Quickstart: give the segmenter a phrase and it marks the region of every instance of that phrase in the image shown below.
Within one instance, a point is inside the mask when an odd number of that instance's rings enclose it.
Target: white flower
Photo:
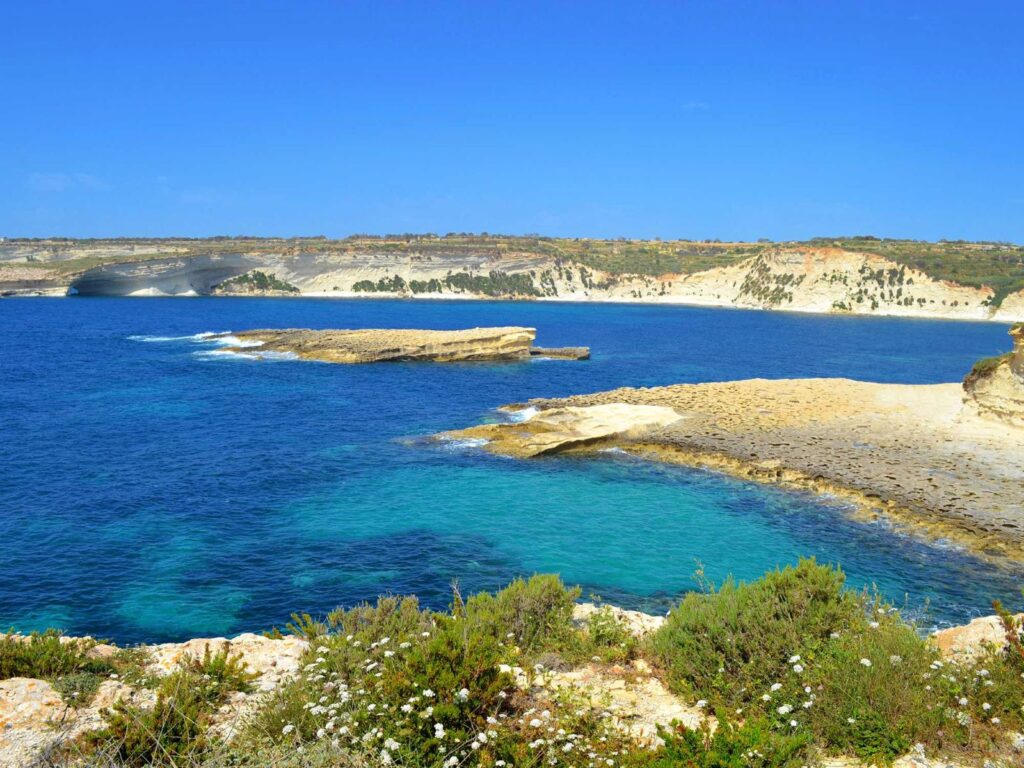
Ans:
[[[792,706],[787,704],[783,704],[777,708],[777,712],[782,715],[789,714],[792,710]]]
[[[856,719],[851,717],[849,718],[847,718],[847,723],[851,724],[855,724],[856,723]]]
[[[790,726],[792,727],[796,727],[798,726],[798,722],[795,720],[791,720],[790,722]]]
[[[434,723],[435,738],[439,739],[443,739],[445,735],[445,731],[444,727],[442,723]]]
[[[792,669],[795,673],[799,674],[803,672],[804,671],[804,667],[800,664],[799,663],[793,665]]]
[[[469,690],[463,687],[457,694],[458,698],[462,701],[466,701],[470,694]]]
[[[292,724],[286,724],[282,729],[282,734],[287,735],[291,733],[295,730],[295,726]]]
[[[987,711],[991,709],[991,705],[987,702],[982,704],[982,706],[983,710]]]
[[[999,717],[994,717],[990,719],[993,724],[998,724],[1001,722]]]
[[[391,657],[395,655],[395,652],[390,650],[386,650],[384,653],[385,658],[386,657]]]
[[[870,667],[873,665],[872,664],[871,660],[866,658],[862,658],[859,663],[863,666],[866,667]]]
[[[537,728],[541,726],[542,725],[542,721],[536,718],[533,718],[529,723],[530,727]]]
[[[382,749],[380,755],[380,763],[383,765],[391,765],[393,761],[391,756],[387,749]]]
[[[763,694],[761,698],[764,702],[770,701],[772,697],[768,694]]]
[[[798,663],[801,659],[801,655],[794,655],[789,658],[788,664],[794,664]]]
[[[874,629],[878,628],[880,626],[878,621],[873,621],[869,623],[869,626]]]
[[[435,694],[431,689],[427,689],[423,690],[422,695],[427,698],[432,698],[436,695]]]
[[[968,699],[965,697],[961,697],[959,700],[959,704],[962,706],[966,706],[968,703]]]
[[[902,656],[894,654],[889,656],[890,664],[897,665],[902,662]]]
[[[774,683],[770,688],[771,691],[774,692],[779,690],[783,687],[781,683]]]
[[[701,699],[696,702],[696,706],[700,709],[704,708],[707,704],[706,700]]]

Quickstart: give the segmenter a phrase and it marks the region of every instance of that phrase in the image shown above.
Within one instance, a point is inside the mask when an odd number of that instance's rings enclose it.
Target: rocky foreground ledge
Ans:
[[[465,361],[513,361],[539,357],[580,360],[589,359],[589,349],[585,347],[541,348],[533,346],[537,330],[525,327],[491,327],[460,330],[362,329],[355,330],[267,329],[245,331],[226,334],[239,340],[241,345],[227,347],[226,352],[253,353],[253,347],[258,347],[260,353],[266,352],[289,355],[302,359],[345,364],[396,361],[460,362]]]
[[[484,449],[502,455],[525,458],[570,451],[589,452],[617,448],[642,457],[728,472],[741,477],[813,490],[853,501],[860,513],[873,517],[884,515],[932,537],[957,541],[986,556],[1024,561],[1024,349],[1024,333],[1014,328],[1015,352],[987,363],[963,385],[900,385],[869,383],[845,379],[753,380],[649,388],[628,388],[558,399],[535,399],[524,405],[504,407],[520,414],[514,423],[488,424],[443,434],[444,438],[484,439]]]
[[[62,637],[65,643],[88,642],[88,656],[100,660],[131,652],[137,660],[138,674],[131,680],[113,675],[100,685],[87,706],[80,707],[46,680],[18,677],[0,680],[0,767],[25,768],[60,764],[68,747],[89,733],[104,728],[117,704],[151,708],[157,701],[153,681],[172,675],[183,663],[200,658],[209,651],[225,651],[241,660],[254,680],[249,693],[235,692],[214,716],[213,733],[228,742],[279,688],[301,676],[310,642],[299,636],[270,637],[248,633],[232,638],[198,638],[184,642],[122,648],[84,638]],[[659,730],[675,722],[692,730],[716,723],[701,702],[689,702],[669,691],[657,671],[640,658],[618,664],[601,663],[596,656],[592,662],[571,668],[530,669],[510,668],[518,687],[525,692],[541,689],[554,693],[563,689],[572,690],[593,708],[609,713],[614,728],[643,746],[656,744]],[[933,634],[932,641],[943,658],[959,663],[1007,644],[999,617],[989,616]],[[604,613],[631,635],[640,640],[659,629],[666,622],[664,617],[583,602],[573,610],[573,623],[582,627]],[[957,768],[954,764],[925,758],[919,750],[896,760],[897,768]],[[820,763],[825,768],[853,768],[862,764],[855,760],[836,758]],[[1017,737],[1017,750],[1024,753],[1024,737]]]

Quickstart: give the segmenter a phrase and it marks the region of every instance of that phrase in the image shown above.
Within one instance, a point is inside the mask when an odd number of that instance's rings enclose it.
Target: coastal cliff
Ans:
[[[1024,249],[1003,244],[921,243],[860,238],[799,243],[735,243],[571,240],[477,236],[404,236],[400,238],[298,239],[258,239],[82,241],[8,241],[0,244],[0,295],[58,294],[159,296],[256,294],[277,289],[303,296],[504,299],[671,303],[825,313],[869,314],[999,321],[1024,321]],[[256,274],[274,277],[263,287]]]
[[[992,418],[1024,428],[1024,323],[1010,329],[1010,334],[1014,341],[1014,350],[1003,355],[979,361],[964,381],[965,402],[980,415]]]

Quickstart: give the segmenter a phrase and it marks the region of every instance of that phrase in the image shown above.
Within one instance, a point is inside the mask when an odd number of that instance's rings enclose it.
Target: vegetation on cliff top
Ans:
[[[1004,353],[1004,354],[981,359],[975,362],[971,370],[964,379],[962,385],[966,391],[971,391],[978,381],[991,375],[998,367],[1004,363],[1008,363],[1012,356],[1012,353]]]
[[[268,274],[259,270],[253,270],[244,274],[225,280],[216,287],[216,291],[223,293],[268,292],[299,293],[299,288],[285,281],[278,279],[274,273]]]
[[[1010,294],[1024,289],[1024,247],[1007,243],[954,241],[931,242],[867,237],[850,238],[820,238],[809,242],[813,245],[829,245],[851,251],[878,254],[895,262],[918,270],[934,278],[977,288],[989,287],[995,292],[990,304],[997,306]]]
[[[991,648],[972,661],[948,662],[890,607],[867,594],[845,591],[843,573],[808,560],[748,584],[726,583],[686,597],[654,635],[638,643],[606,608],[582,625],[573,624],[573,606],[580,594],[550,575],[517,581],[501,592],[462,599],[456,586],[448,612],[425,611],[413,597],[387,597],[319,619],[297,614],[287,630],[309,640],[300,675],[264,698],[227,744],[212,725],[215,713],[235,692],[248,690],[251,675],[225,652],[183,661],[178,669],[157,683],[157,704],[146,708],[118,704],[108,718],[108,726],[76,743],[64,756],[66,765],[149,766],[301,765],[306,766],[578,766],[672,766],[797,768],[827,755],[854,755],[867,763],[886,764],[920,743],[934,756],[996,760],[1011,753],[1007,733],[1024,727],[1024,667],[1019,622],[1002,612],[1009,643],[1006,649]],[[641,747],[616,725],[614,714],[578,689],[547,684],[555,670],[581,663],[622,664],[644,658],[678,692],[716,716],[717,728],[689,730],[677,724],[663,731],[661,748]],[[24,648],[0,645],[0,660],[7,675],[25,668]],[[47,659],[58,650],[50,640],[27,646]]]

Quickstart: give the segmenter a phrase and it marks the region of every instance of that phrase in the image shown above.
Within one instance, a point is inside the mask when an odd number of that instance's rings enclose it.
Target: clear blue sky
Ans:
[[[998,1],[620,2],[258,2],[52,2],[4,0],[0,16],[0,236],[276,235],[472,231],[588,236],[796,239],[825,234],[1024,240],[1024,2]]]

